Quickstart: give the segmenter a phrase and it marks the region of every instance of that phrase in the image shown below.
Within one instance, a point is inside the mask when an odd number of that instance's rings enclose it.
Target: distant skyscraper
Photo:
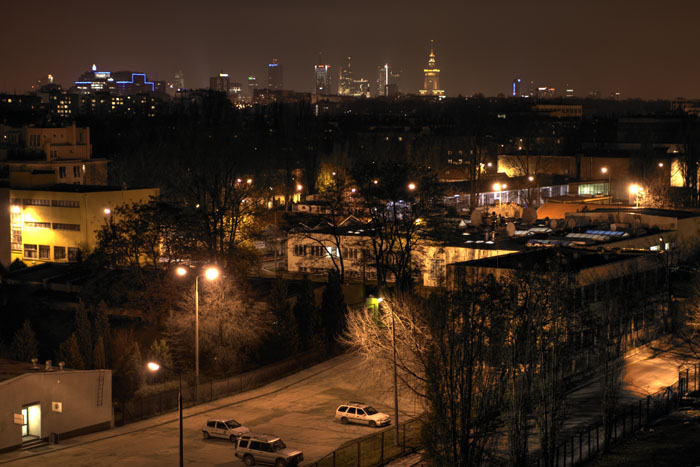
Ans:
[[[388,64],[378,67],[378,76],[375,96],[392,96],[398,94],[399,88],[400,73],[393,71],[391,66]]]
[[[353,95],[353,83],[351,67],[351,57],[347,57],[346,64],[342,67],[340,72],[339,87],[338,93],[341,95]]]
[[[434,41],[431,40],[430,45],[430,51],[428,63],[428,68],[424,69],[424,88],[418,91],[420,95],[429,96],[436,96],[441,98],[445,96],[445,91],[440,88],[440,70],[436,64],[436,58],[434,52]]]
[[[331,66],[326,64],[321,64],[321,57],[319,57],[319,64],[315,66],[315,93],[322,95],[329,95],[333,93],[332,88]]]
[[[253,75],[252,75],[248,77],[248,85],[247,83],[248,88],[249,96],[251,99],[254,97],[255,91],[258,87],[258,85],[257,78]]]
[[[209,88],[215,91],[224,92],[228,94],[230,91],[230,79],[228,73],[221,72],[218,76],[212,77],[210,79],[210,84]]]
[[[512,89],[511,93],[512,97],[521,97],[521,78],[517,77],[513,79],[512,84]]]
[[[174,83],[173,83],[176,90],[181,90],[185,89],[185,78],[184,74],[180,69],[179,71],[175,73],[174,78]]]
[[[268,89],[277,90],[282,90],[284,86],[283,85],[283,66],[279,64],[277,58],[273,58],[272,63],[268,64],[268,81],[267,85]]]

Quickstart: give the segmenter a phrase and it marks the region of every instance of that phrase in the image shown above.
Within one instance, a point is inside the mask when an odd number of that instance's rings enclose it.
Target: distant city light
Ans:
[[[416,186],[414,183],[409,183],[408,188],[410,190],[415,190]]]

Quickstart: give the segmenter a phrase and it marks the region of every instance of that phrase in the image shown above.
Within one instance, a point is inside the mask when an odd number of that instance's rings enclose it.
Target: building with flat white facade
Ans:
[[[23,443],[43,439],[49,439],[56,435],[61,439],[111,428],[113,424],[112,395],[112,370],[71,370],[37,365],[33,369],[31,363],[19,362],[0,359],[0,452],[20,448]]]

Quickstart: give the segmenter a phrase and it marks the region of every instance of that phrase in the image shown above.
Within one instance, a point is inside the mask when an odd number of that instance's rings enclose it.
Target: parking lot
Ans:
[[[349,441],[374,433],[375,429],[358,425],[342,425],[334,420],[334,412],[338,405],[348,400],[363,401],[393,416],[393,394],[389,378],[376,378],[365,371],[356,357],[344,355],[257,389],[186,409],[184,423],[184,456],[186,465],[241,466],[242,462],[234,457],[233,443],[223,439],[203,439],[201,429],[208,418],[233,418],[254,431],[279,435],[289,447],[302,450],[307,465]],[[167,414],[107,431],[65,440],[57,445],[46,446],[30,452],[12,452],[0,455],[0,463],[9,462],[13,465],[41,466],[176,465],[178,458],[178,429],[177,414],[173,412]],[[404,390],[400,399],[401,416],[404,421],[422,410],[413,396]]]

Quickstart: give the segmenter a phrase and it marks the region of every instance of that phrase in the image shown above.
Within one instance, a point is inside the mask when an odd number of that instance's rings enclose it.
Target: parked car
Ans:
[[[276,467],[295,467],[303,461],[303,453],[298,450],[287,448],[283,441],[278,437],[273,435],[248,432],[239,437],[235,452],[235,456],[242,459],[246,466],[252,466],[258,464],[264,464],[273,465]]]
[[[223,420],[225,419],[209,419],[202,428],[202,433],[204,438],[207,439],[211,437],[225,438],[235,443],[239,436],[245,433],[251,432],[249,428],[241,425],[240,423],[233,419]]]
[[[340,420],[341,423],[346,424],[351,422],[356,423],[366,424],[372,427],[378,427],[388,425],[391,423],[391,418],[389,415],[379,412],[372,407],[366,404],[358,402],[349,402],[338,407],[335,414],[335,418]]]

